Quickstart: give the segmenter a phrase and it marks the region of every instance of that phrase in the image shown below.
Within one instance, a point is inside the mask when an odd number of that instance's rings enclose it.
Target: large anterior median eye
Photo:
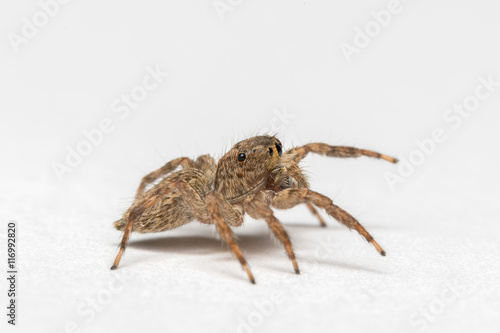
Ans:
[[[282,157],[282,148],[281,143],[275,143],[275,146],[280,157],[281,155]]]
[[[239,153],[238,157],[238,161],[243,162],[246,158],[246,154],[244,153]]]

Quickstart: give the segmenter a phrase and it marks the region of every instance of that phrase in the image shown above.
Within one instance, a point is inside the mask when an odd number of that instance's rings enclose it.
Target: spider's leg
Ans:
[[[147,206],[142,205],[138,206],[131,210],[127,221],[124,228],[124,232],[122,238],[119,251],[112,266],[111,267],[111,271],[117,268],[124,252],[129,238],[132,231],[133,225],[141,216],[145,210]]]
[[[211,224],[211,220],[205,203],[196,190],[185,181],[180,181],[177,186],[180,190],[182,194],[184,203],[189,209],[195,218],[200,222],[208,224]]]
[[[217,167],[217,163],[216,162],[211,156],[206,154],[207,155],[202,155],[197,158],[195,162],[197,166],[207,177],[209,179],[212,181],[216,180],[215,179],[215,175]]]
[[[137,199],[144,191],[147,186],[155,181],[159,178],[167,175],[175,170],[180,164],[184,168],[188,166],[195,166],[194,162],[190,159],[186,157],[181,157],[171,161],[167,163],[162,167],[150,173],[143,177],[140,184],[136,194]]]
[[[190,222],[195,218],[201,222],[210,224],[211,220],[205,205],[198,192],[204,193],[208,191],[207,181],[203,174],[198,171],[192,170],[183,170],[177,177],[161,183],[145,193],[138,199],[132,205],[122,218],[114,223],[116,229],[124,231],[119,252],[111,269],[117,268],[123,254],[129,238],[132,231],[142,233],[146,233],[157,232],[174,229]],[[193,186],[187,183],[186,179],[192,181]],[[192,187],[196,185],[196,189]]]
[[[294,270],[296,274],[300,274],[299,269],[292,246],[288,235],[280,221],[275,217],[273,212],[268,203],[267,203],[258,196],[256,196],[245,202],[245,210],[251,218],[260,219],[264,219],[276,237],[284,246],[287,253],[289,257],[292,262]]]
[[[178,187],[182,193],[184,200],[184,204],[188,207],[195,218],[200,222],[208,224],[213,224],[205,202],[194,188],[184,181],[180,181]],[[242,225],[244,217],[242,211],[235,209],[230,203],[225,200],[219,200],[219,204],[222,209],[221,213],[225,222],[231,226],[237,227]]]
[[[246,272],[248,276],[251,283],[255,284],[255,280],[245,259],[238,245],[235,240],[232,232],[230,228],[224,220],[221,210],[220,203],[225,199],[219,193],[211,192],[205,198],[205,202],[207,206],[209,214],[213,224],[215,224],[218,231],[222,238],[229,246],[238,259],[243,268]]]
[[[339,222],[350,229],[354,229],[376,248],[377,251],[384,257],[386,253],[374,239],[358,221],[348,213],[333,203],[331,199],[319,193],[306,189],[287,189],[277,193],[272,202],[272,206],[278,209],[289,209],[299,204],[309,202],[320,208],[325,209],[325,211]]]
[[[321,226],[322,227],[326,227],[326,224],[324,220],[316,209],[312,203],[308,202],[306,202],[306,205],[312,214],[318,219]]]
[[[362,156],[366,156],[385,160],[393,163],[397,163],[399,161],[397,159],[374,151],[344,146],[333,146],[323,143],[310,143],[303,146],[296,147],[289,150],[284,153],[291,156],[294,161],[298,162],[307,156],[310,152],[331,157],[348,158],[358,157]]]

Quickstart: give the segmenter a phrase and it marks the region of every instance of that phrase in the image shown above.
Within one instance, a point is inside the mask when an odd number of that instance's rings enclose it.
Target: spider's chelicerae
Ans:
[[[124,231],[119,251],[111,269],[116,269],[122,256],[131,232],[146,233],[166,231],[187,224],[195,219],[202,223],[215,225],[222,238],[229,246],[239,260],[251,282],[256,282],[229,227],[237,227],[243,224],[245,213],[256,219],[264,219],[278,240],[283,244],[297,274],[299,270],[289,237],[280,221],[275,217],[271,208],[282,209],[289,209],[301,204],[306,204],[310,211],[318,218],[321,225],[326,225],[315,207],[324,209],[326,213],[350,229],[356,229],[383,257],[386,253],[357,220],[322,194],[311,190],[302,170],[298,164],[308,153],[313,153],[342,158],[365,156],[383,159],[396,164],[397,159],[369,150],[340,146],[332,146],[322,143],[311,143],[282,152],[282,143],[275,136],[257,136],[237,143],[217,162],[208,155],[202,155],[195,160],[185,157],[175,159],[167,163],[161,168],[145,176],[138,189],[136,199],[120,220],[114,223],[115,228]],[[146,187],[161,177],[166,177],[149,190],[144,191]],[[180,165],[182,170],[174,172]]]

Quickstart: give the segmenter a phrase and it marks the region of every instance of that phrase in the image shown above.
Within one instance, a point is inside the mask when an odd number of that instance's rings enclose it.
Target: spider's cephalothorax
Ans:
[[[252,193],[261,189],[266,185],[272,171],[280,163],[282,152],[282,146],[280,141],[273,137],[267,136],[259,136],[239,142],[218,161],[215,182],[215,191],[221,193],[225,198],[231,202],[236,202]]]
[[[234,238],[230,227],[242,226],[245,213],[256,219],[264,219],[278,240],[283,244],[297,274],[299,270],[289,237],[279,220],[275,217],[271,208],[280,209],[289,209],[301,204],[306,204],[312,213],[318,218],[321,225],[327,226],[315,207],[323,209],[332,217],[349,228],[358,231],[382,256],[386,254],[369,233],[348,213],[334,204],[330,198],[309,189],[309,185],[298,163],[310,152],[333,157],[353,157],[366,156],[383,159],[396,164],[396,159],[373,151],[341,146],[332,146],[322,143],[312,143],[283,152],[283,147],[280,141],[273,136],[256,136],[236,144],[216,163],[214,159],[208,155],[202,155],[195,160],[185,157],[174,159],[159,169],[144,177],[139,187],[135,201],[119,221],[114,222],[115,227],[124,232],[119,252],[111,269],[117,268],[132,231],[146,233],[163,231],[175,228],[195,220],[208,224],[214,224],[223,239],[235,254],[248,275],[251,282],[256,282]],[[145,192],[147,186],[163,176],[165,178]],[[174,172],[181,165],[181,170]]]

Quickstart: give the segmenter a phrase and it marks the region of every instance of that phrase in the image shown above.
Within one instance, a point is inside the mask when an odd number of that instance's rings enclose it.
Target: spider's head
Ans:
[[[280,141],[273,136],[257,136],[239,142],[219,160],[217,168],[215,183],[215,190],[221,192],[229,201],[243,196],[257,188],[265,185],[272,170],[279,164],[283,149]]]

